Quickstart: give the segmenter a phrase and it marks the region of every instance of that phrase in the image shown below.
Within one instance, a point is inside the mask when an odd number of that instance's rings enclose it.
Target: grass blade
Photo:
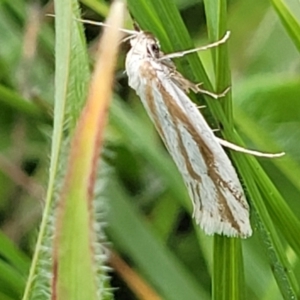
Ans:
[[[240,239],[229,239],[225,237],[215,236],[214,241],[214,257],[212,289],[213,293],[213,299],[243,299],[245,292],[245,283],[241,243]],[[211,1],[204,1],[207,20],[207,24],[210,40],[218,40],[224,35],[227,30],[227,6],[226,1]],[[216,85],[218,91],[226,89],[229,86],[231,86],[231,79],[228,54],[228,45],[226,44],[213,49],[213,60],[215,69]],[[231,126],[226,130],[232,130],[233,126],[232,99],[231,94],[230,90],[224,98],[219,100],[222,102],[229,126]]]
[[[283,0],[272,0],[271,2],[282,23],[285,28],[291,39],[294,43],[298,50],[299,52],[300,50],[300,25],[298,21],[291,11],[288,7]],[[299,5],[298,8],[299,10]]]
[[[53,299],[97,299],[105,292],[96,285],[96,269],[94,265],[97,261],[94,246],[95,241],[93,204],[92,204],[98,156],[103,142],[104,131],[112,89],[113,78],[121,32],[117,29],[123,26],[124,5],[121,1],[117,1],[112,6],[107,22],[110,26],[105,31],[101,39],[96,67],[92,79],[86,104],[79,119],[72,143],[70,157],[65,180],[58,206],[54,243],[52,293]]]
[[[108,217],[109,223],[108,232],[109,236],[114,236],[115,246],[132,259],[138,268],[156,290],[163,299],[177,300],[188,299],[208,299],[208,295],[201,289],[195,280],[191,277],[189,273],[176,258],[172,253],[165,248],[156,238],[154,234],[149,227],[141,218],[137,210],[132,204],[120,186],[115,181],[109,189],[110,193],[109,195],[111,208]]]
[[[87,91],[87,82],[89,78],[88,62],[85,50],[85,43],[81,24],[77,24],[74,20],[74,15],[79,17],[77,2],[75,1],[57,1],[55,6],[56,10],[56,16],[55,20],[56,26],[56,66],[55,89],[54,126],[53,132],[49,178],[45,205],[43,213],[43,217],[26,287],[23,297],[24,300],[33,299],[44,299],[46,293],[50,294],[50,286],[47,274],[51,273],[51,264],[49,264],[51,256],[51,244],[53,233],[53,214],[54,216],[53,202],[61,185],[65,170],[64,169],[67,154],[68,142],[68,138],[63,138],[63,133],[66,128],[72,132],[75,125],[75,121],[78,116]],[[72,102],[72,108],[66,104]]]

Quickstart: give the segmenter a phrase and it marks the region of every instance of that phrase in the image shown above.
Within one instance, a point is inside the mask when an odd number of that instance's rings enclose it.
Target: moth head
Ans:
[[[156,59],[160,57],[160,46],[158,41],[151,33],[143,31],[140,31],[138,34],[130,39],[130,43],[135,53],[138,53],[144,56],[144,57],[148,57]]]

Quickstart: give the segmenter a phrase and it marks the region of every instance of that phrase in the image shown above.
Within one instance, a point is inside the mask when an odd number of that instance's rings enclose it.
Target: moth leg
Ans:
[[[220,145],[221,145],[228,148],[238,152],[249,154],[254,156],[271,158],[280,157],[286,154],[283,152],[277,153],[271,154],[273,153],[265,153],[257,151],[247,149],[237,145],[216,137],[216,138]]]
[[[175,70],[177,69],[174,69],[170,70],[167,76],[179,87],[187,93],[191,90],[195,93],[200,93],[208,95],[213,98],[216,99],[221,98],[219,97],[224,97],[230,89],[230,87],[226,88],[222,93],[218,94],[208,91],[204,89],[200,88],[203,84],[204,83],[198,83],[196,84],[183,77],[181,73]]]
[[[199,87],[204,83],[197,83],[199,84],[195,84],[195,88],[193,90],[194,92],[199,93],[205,94],[210,96],[215,99],[217,99],[225,96],[230,89],[230,87],[226,88],[223,92],[218,94],[205,90]]]

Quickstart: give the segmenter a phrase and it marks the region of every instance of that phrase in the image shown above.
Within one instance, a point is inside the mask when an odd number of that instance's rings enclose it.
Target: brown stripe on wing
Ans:
[[[182,124],[185,124],[186,128],[195,141],[198,147],[199,151],[202,155],[206,163],[208,171],[208,175],[212,180],[214,182],[217,189],[218,197],[218,208],[223,220],[229,222],[237,231],[237,232],[241,233],[241,229],[232,212],[228,205],[226,200],[220,189],[220,185],[221,186],[228,189],[232,193],[235,198],[244,208],[248,208],[242,200],[242,194],[235,190],[230,187],[229,183],[224,180],[220,175],[217,169],[214,156],[207,144],[203,140],[195,127],[188,117],[177,104],[172,101],[172,98],[166,90],[163,85],[160,84],[158,87],[162,95],[166,102],[166,106],[169,108],[169,112],[173,119],[176,125],[178,123],[178,119]],[[184,157],[186,164],[190,167],[189,172],[192,175],[197,174],[193,169],[183,143],[181,137],[180,133],[176,130],[180,144],[181,151]],[[177,125],[176,128],[180,128]],[[190,172],[192,168],[193,172]]]
[[[194,205],[193,206],[193,218],[195,215],[196,209],[199,209],[199,211],[202,211],[202,202],[200,200],[197,202],[196,203],[195,199],[201,199],[200,186],[200,184],[193,185],[193,184],[191,181],[186,183],[187,186],[189,191],[192,193],[192,199],[191,199]]]
[[[228,205],[227,201],[224,196],[218,188],[217,193],[218,191],[218,209],[221,220],[221,222],[229,222],[233,228],[237,230],[237,232],[241,234],[242,232],[240,225],[238,223],[234,217],[234,216],[229,206]]]
[[[182,155],[185,161],[187,169],[192,178],[200,183],[202,182],[201,176],[195,171],[192,165],[190,159],[189,161],[189,156],[186,150],[186,148],[182,140],[182,137],[179,131],[179,126],[176,126],[178,123],[178,121],[176,118],[176,114],[174,119],[173,116],[170,112],[170,118],[172,118],[175,125],[175,126],[174,128],[177,134],[179,148]]]
[[[152,117],[156,128],[164,142],[166,142],[165,136],[163,131],[159,120],[158,117],[157,109],[155,103],[152,91],[152,85],[150,84],[146,84],[145,91],[145,98],[147,102],[149,110],[151,111]],[[145,78],[149,79],[149,83],[153,83],[152,82],[157,80],[155,71],[149,62],[145,62],[140,68],[141,76]]]

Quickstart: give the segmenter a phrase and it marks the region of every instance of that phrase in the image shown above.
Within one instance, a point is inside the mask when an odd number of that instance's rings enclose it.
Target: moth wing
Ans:
[[[131,69],[127,69],[130,86],[134,88],[141,99],[148,113],[184,179],[193,203],[193,215],[197,224],[208,234],[216,233],[230,236],[249,237],[252,233],[249,218],[249,208],[244,195],[242,187],[235,171],[229,159],[217,140],[212,131],[195,105],[188,97],[168,76],[167,66],[147,60]]]

